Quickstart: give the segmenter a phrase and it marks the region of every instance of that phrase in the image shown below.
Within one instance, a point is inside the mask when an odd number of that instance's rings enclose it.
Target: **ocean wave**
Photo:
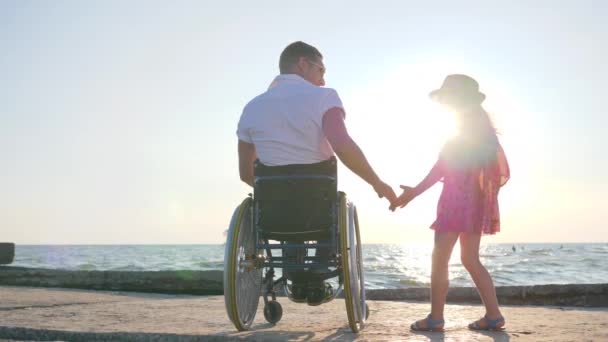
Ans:
[[[539,250],[534,250],[526,251],[527,254],[536,255],[547,256],[551,256],[553,255],[553,251],[550,249],[537,249]]]
[[[79,264],[75,267],[77,270],[86,271],[92,271],[97,270],[97,266],[95,264],[87,263],[82,263],[84,264]]]
[[[224,262],[222,261],[200,261],[195,264],[197,268],[205,269],[216,270],[214,269],[222,270],[224,266]]]
[[[430,286],[430,283],[425,282],[421,282],[414,279],[399,279],[399,283],[400,285],[404,285],[410,287],[426,287]]]
[[[363,261],[366,262],[382,262],[386,260],[379,256],[367,256],[369,257],[364,257]]]
[[[499,273],[504,274],[516,274],[517,272],[517,271],[511,268],[498,267],[496,268],[488,268],[488,270],[491,274],[495,274]]]
[[[144,267],[130,264],[128,265],[120,266],[107,269],[110,271],[157,271],[154,269],[144,268]]]
[[[590,263],[598,261],[596,260],[598,259],[588,257],[584,257],[584,258],[578,260],[578,262],[585,263]]]
[[[502,255],[490,254],[481,254],[478,256],[482,259],[491,259],[496,258],[501,256]]]

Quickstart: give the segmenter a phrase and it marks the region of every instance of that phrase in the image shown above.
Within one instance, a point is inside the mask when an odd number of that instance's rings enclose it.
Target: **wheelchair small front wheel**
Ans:
[[[224,295],[226,308],[229,318],[239,331],[248,330],[255,317],[260,297],[262,282],[262,269],[256,267],[255,258],[261,252],[256,250],[255,235],[252,216],[252,199],[248,196],[235,210],[231,220],[225,247],[224,264]]]
[[[270,323],[274,325],[275,324],[281,320],[283,311],[282,312],[282,307],[279,302],[273,300],[265,304],[264,309],[264,316],[266,320]]]

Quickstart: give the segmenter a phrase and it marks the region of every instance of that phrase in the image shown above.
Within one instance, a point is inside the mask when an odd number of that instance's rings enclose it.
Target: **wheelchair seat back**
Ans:
[[[254,165],[254,221],[260,238],[282,241],[296,241],[321,240],[330,238],[337,219],[337,163],[334,156],[330,159],[317,164],[303,164],[279,166],[266,166],[257,161]]]

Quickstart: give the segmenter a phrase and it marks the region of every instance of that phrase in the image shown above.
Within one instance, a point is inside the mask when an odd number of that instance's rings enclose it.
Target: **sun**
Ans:
[[[443,143],[457,134],[458,128],[457,114],[448,108],[429,99],[425,102],[420,104],[418,110],[423,114],[415,123],[420,126],[420,134],[429,135],[434,145],[440,144],[443,145]]]
[[[362,150],[376,173],[399,194],[399,184],[415,186],[428,172],[435,163],[444,144],[457,130],[456,114],[429,99],[428,93],[441,84],[442,75],[426,74],[416,70],[405,73],[394,73],[340,94],[345,104],[346,116],[346,125],[350,135]],[[371,192],[369,186],[353,173],[345,170],[340,175],[340,185],[365,213],[361,218],[367,224],[376,227],[373,234],[367,237],[375,241],[390,240],[395,233],[391,227],[403,226],[403,217],[388,214],[388,205]],[[421,204],[417,210],[407,212],[407,221],[420,225],[427,224],[435,209],[435,204],[426,202],[424,198],[416,202]],[[432,195],[425,198],[431,199]]]
[[[405,163],[408,169],[412,169],[412,163],[425,162],[436,157],[446,141],[457,133],[458,125],[455,113],[430,99],[428,93],[437,86],[437,77],[424,77],[418,74],[406,75],[395,74],[386,77],[369,84],[346,96],[347,110],[346,124],[354,139],[372,159],[386,165],[386,169]],[[404,79],[413,79],[411,82],[404,82]]]

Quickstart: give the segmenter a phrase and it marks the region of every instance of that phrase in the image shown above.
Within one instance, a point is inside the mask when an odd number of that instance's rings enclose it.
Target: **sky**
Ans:
[[[289,4],[279,1],[0,1],[0,240],[22,244],[180,244],[223,243],[232,212],[251,189],[238,179],[236,126],[245,103],[265,90],[278,72],[278,59],[283,47],[299,39],[317,47],[324,56],[327,86],[337,90],[345,106],[347,128],[381,178],[394,187],[417,184],[428,172],[451,129],[450,117],[428,99],[428,92],[439,87],[447,73],[464,73],[476,78],[487,98],[483,105],[491,113],[511,166],[512,178],[500,193],[502,231],[484,242],[608,242],[604,193],[608,193],[606,82],[608,78],[608,3],[604,1],[425,1],[309,1]],[[404,208],[392,214],[367,184],[341,165],[339,169],[339,186],[358,207],[363,243],[411,243],[432,241],[431,229],[441,185],[437,185]]]

